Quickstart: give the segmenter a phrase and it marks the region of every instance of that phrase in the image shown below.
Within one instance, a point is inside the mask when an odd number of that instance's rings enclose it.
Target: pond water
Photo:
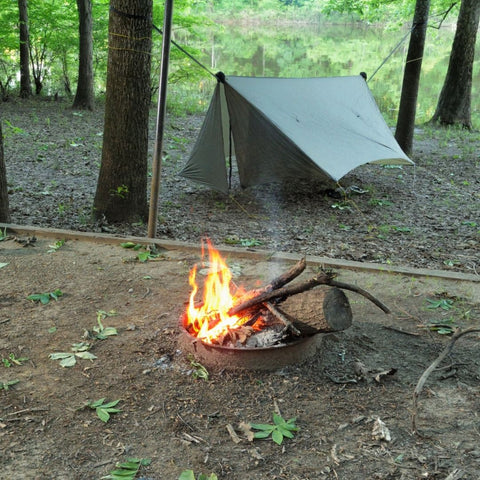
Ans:
[[[286,77],[305,77],[358,75],[361,71],[367,72],[369,85],[388,124],[395,125],[403,78],[403,69],[409,41],[408,29],[387,30],[377,26],[352,24],[323,24],[255,25],[222,25],[206,30],[201,41],[198,36],[183,37],[176,33],[180,41],[197,48],[202,52],[198,59],[214,72],[221,70],[227,75]],[[450,26],[437,29],[429,28],[423,62],[417,111],[417,123],[422,123],[430,119],[434,112],[447,70],[451,46],[456,29]],[[472,96],[472,121],[480,128],[480,40],[477,47]]]

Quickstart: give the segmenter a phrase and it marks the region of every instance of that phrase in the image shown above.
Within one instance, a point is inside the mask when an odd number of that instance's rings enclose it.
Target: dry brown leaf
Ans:
[[[379,372],[374,375],[374,378],[377,383],[380,383],[383,377],[388,376],[394,375],[397,371],[397,369],[395,368],[390,368],[390,369]]]
[[[391,442],[391,437],[390,432],[385,423],[379,418],[377,418],[374,423],[374,425],[372,431],[372,435],[375,440],[383,440],[387,442]]]
[[[254,440],[254,433],[251,428],[250,424],[243,422],[241,422],[238,427],[241,432],[246,436],[247,440],[251,442],[252,441]]]

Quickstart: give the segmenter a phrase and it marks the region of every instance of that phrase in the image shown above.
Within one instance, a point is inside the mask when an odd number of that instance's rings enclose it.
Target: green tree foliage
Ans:
[[[415,8],[416,0],[401,0],[393,2],[390,0],[325,0],[325,4],[323,8],[323,12],[328,15],[336,13],[356,15],[358,19],[373,21],[380,21],[386,23],[394,23],[403,24],[412,20]],[[431,0],[431,7],[432,11],[439,15],[451,8],[456,3],[449,0]],[[455,18],[454,14],[451,18]]]
[[[36,93],[45,92],[44,85],[48,86],[47,94],[60,93],[71,94],[77,83],[79,32],[76,0],[44,0],[28,2],[29,27],[31,51],[31,72],[36,78]],[[0,15],[0,94],[18,86],[15,82],[19,68],[19,35],[18,6],[17,2],[10,0],[2,3]],[[108,30],[109,0],[97,0],[92,4],[93,26],[93,44],[95,87],[96,93],[105,91],[108,42]],[[188,34],[186,39],[200,36],[198,25],[205,26],[210,20],[202,12],[194,8],[196,2],[192,0],[176,0],[174,11],[174,40],[176,31]],[[172,48],[170,73],[170,82],[200,79],[199,70],[192,61],[176,48]],[[161,35],[155,31],[153,35],[152,68],[152,93],[155,92],[161,58]],[[153,16],[154,24],[161,29],[163,23],[163,2],[155,2]],[[186,48],[194,55],[199,54],[194,48]]]
[[[42,92],[44,84],[47,80],[52,93],[59,91],[63,92],[63,87],[70,83],[70,69],[76,74],[78,54],[78,20],[77,9],[75,0],[43,0],[28,2],[31,71],[35,81],[36,93]],[[18,7],[16,2],[5,2],[0,11],[0,37],[2,41],[0,48],[0,63],[4,68],[0,70],[0,79],[5,77],[8,71],[15,79],[19,63],[19,40]],[[107,36],[108,8],[108,1],[95,2],[95,14],[96,22],[95,29],[96,49],[105,48]],[[105,64],[106,54],[99,56]]]

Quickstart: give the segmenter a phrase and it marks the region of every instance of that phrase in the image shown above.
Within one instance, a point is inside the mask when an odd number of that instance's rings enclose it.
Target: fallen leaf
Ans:
[[[388,376],[394,375],[397,371],[397,369],[395,368],[390,368],[390,369],[379,372],[375,374],[374,378],[377,383],[380,383],[383,377]]]
[[[259,449],[258,448],[254,448],[250,450],[249,451],[249,452],[254,459],[259,460],[264,460],[264,458],[260,453]]]
[[[241,432],[245,435],[248,441],[252,442],[254,439],[254,433],[251,428],[251,425],[247,423],[243,422],[241,422],[238,427]]]
[[[391,436],[389,430],[384,422],[379,418],[377,418],[374,423],[374,425],[372,431],[372,435],[375,440],[383,440],[387,442],[391,442]]]
[[[355,374],[359,379],[363,379],[367,377],[369,371],[368,370],[366,366],[360,361],[358,360],[354,362],[353,366]]]

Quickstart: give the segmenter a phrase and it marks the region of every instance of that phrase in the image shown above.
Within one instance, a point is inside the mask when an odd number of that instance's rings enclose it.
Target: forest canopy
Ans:
[[[361,0],[225,0],[202,2],[191,0],[175,0],[174,5],[173,38],[179,37],[186,41],[181,45],[193,55],[200,53],[191,45],[199,43],[188,40],[206,36],[206,26],[221,31],[221,23],[231,23],[232,18],[248,21],[252,20],[294,22],[351,21],[380,22],[393,29],[409,23],[415,2],[411,0],[397,2]],[[78,14],[75,0],[49,0],[38,2],[28,2],[28,21],[31,73],[39,87],[36,92],[49,95],[72,95],[77,81],[78,43]],[[2,40],[0,52],[0,93],[4,99],[18,87],[19,55],[19,19],[17,2],[9,1],[0,10],[0,36]],[[105,89],[108,37],[109,0],[99,0],[92,3],[93,26],[95,90],[97,95],[104,93]],[[170,82],[184,84],[202,76],[196,65],[175,47],[171,53]],[[152,86],[158,74],[161,38],[156,30],[153,37],[152,67]],[[443,12],[449,11],[453,4],[444,0],[437,0],[432,3],[433,18],[440,22]],[[153,23],[161,29],[163,18],[163,2],[155,1],[153,7]],[[449,21],[455,21],[459,6],[454,6],[448,17]]]

